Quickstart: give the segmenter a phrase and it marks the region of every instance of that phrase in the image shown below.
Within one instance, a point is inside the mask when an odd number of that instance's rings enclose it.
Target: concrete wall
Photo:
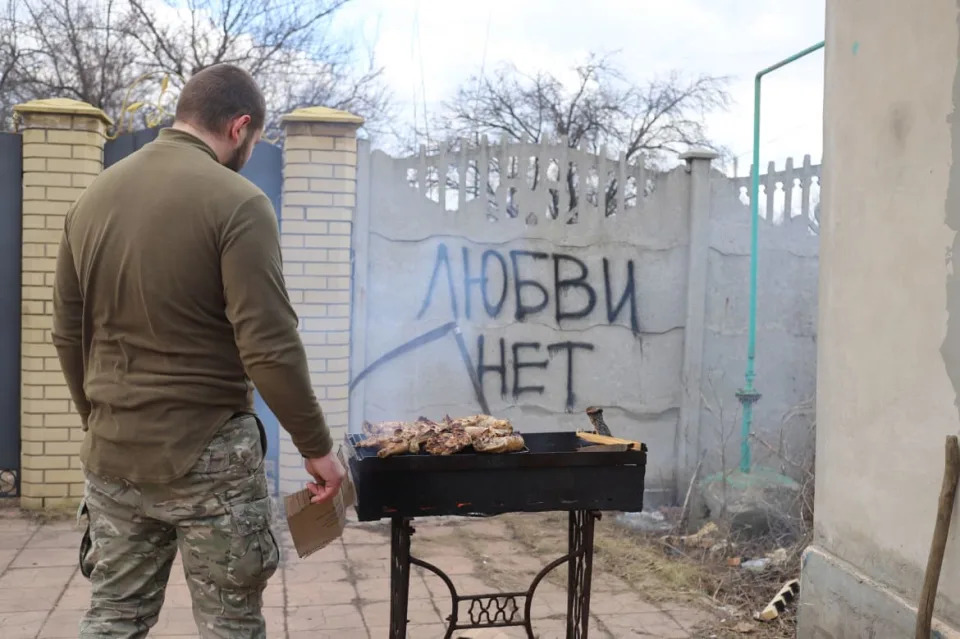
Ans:
[[[960,137],[958,57],[958,7],[955,0],[929,0],[922,9],[894,0],[846,0],[827,3],[824,157],[824,215],[822,223],[819,315],[817,480],[814,546],[804,558],[799,637],[912,637],[916,605],[932,533],[943,469],[944,436],[958,432],[958,383],[960,379],[960,317],[956,233],[960,226]],[[955,511],[935,610],[943,622],[960,629],[960,511]],[[942,637],[960,635],[941,626]]]
[[[530,432],[589,428],[583,412],[590,405],[602,406],[613,433],[645,441],[651,449],[647,486],[655,500],[671,500],[705,453],[707,472],[739,462],[739,405],[734,394],[742,384],[746,352],[750,221],[745,179],[728,178],[710,168],[710,154],[691,154],[686,165],[662,174],[561,145],[511,143],[399,158],[360,149],[360,174],[369,176],[368,197],[358,209],[353,241],[356,248],[353,378],[365,371],[386,353],[452,321],[461,328],[470,363],[465,363],[453,333],[428,342],[373,370],[356,387],[351,398],[351,429],[359,429],[363,420],[410,419],[474,413],[482,409],[468,371],[475,368],[490,410]],[[818,169],[807,161],[801,166],[767,170],[761,191],[762,239],[758,341],[758,385],[764,396],[756,410],[755,431],[778,448],[784,417],[794,407],[814,399],[815,384]],[[629,189],[605,211],[595,197],[596,186],[616,178]],[[556,167],[576,165],[578,206],[573,215],[567,211],[565,178]],[[787,442],[799,458],[812,458],[812,431],[801,427]],[[612,316],[625,290],[630,272],[634,286],[620,312]],[[535,156],[544,169],[535,186],[529,165]],[[551,189],[563,194],[559,216],[550,204]],[[757,449],[757,462],[780,466],[764,449]]]

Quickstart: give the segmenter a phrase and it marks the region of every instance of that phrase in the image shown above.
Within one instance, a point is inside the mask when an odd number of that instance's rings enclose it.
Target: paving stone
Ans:
[[[48,611],[54,606],[61,591],[55,588],[19,587],[17,588],[0,588],[0,614],[7,613],[39,611]]]
[[[75,639],[79,634],[79,625],[83,612],[80,610],[62,610],[58,608],[50,616],[44,624],[38,636],[38,639]]]
[[[27,547],[15,558],[10,567],[15,568],[58,567],[77,567],[79,558],[78,549],[74,548],[32,548]]]
[[[22,612],[0,613],[0,636],[4,639],[35,639],[41,629],[48,614],[48,611],[30,611]]]
[[[61,589],[68,583],[76,569],[71,566],[56,567],[12,568],[7,569],[0,577],[0,589],[7,588],[39,587]]]
[[[286,598],[287,606],[291,608],[314,606],[320,605],[347,604],[353,603],[357,596],[357,590],[352,582],[345,580],[338,581],[320,581],[313,583],[288,583],[286,587]]]

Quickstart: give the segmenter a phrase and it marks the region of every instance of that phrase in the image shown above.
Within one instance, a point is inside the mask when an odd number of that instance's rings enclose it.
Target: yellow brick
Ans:
[[[331,372],[338,372],[349,371],[349,359],[341,359],[339,360],[327,360],[327,370]]]
[[[36,287],[42,287],[44,284],[44,273],[21,273],[21,281],[23,286]]]
[[[36,315],[43,315],[45,306],[44,302],[35,300],[24,300],[21,304],[21,310],[22,314],[29,315],[33,314]]]
[[[352,273],[350,264],[334,263],[309,263],[304,265],[304,273],[308,275],[331,275],[348,276]]]
[[[65,428],[81,428],[82,421],[77,413],[65,413],[57,414],[49,413],[44,416],[44,426],[58,429]]]
[[[78,470],[82,470],[83,466],[81,460],[78,455],[70,458],[70,468]]]
[[[24,357],[30,357],[43,358],[56,356],[56,348],[51,344],[40,344],[31,343],[21,345],[21,355]]]
[[[29,359],[23,359],[21,362],[21,371],[44,371],[44,363],[42,359],[37,359],[31,358]]]
[[[292,276],[294,277],[287,278],[286,281],[288,288],[296,290],[318,290],[326,287],[327,282],[327,278],[314,276]]]
[[[24,201],[33,200],[43,200],[47,199],[47,187],[27,186],[23,186],[22,192]]]
[[[306,150],[290,150],[284,149],[283,159],[284,164],[309,163],[311,160],[310,151]]]
[[[36,228],[30,228],[24,230],[22,234],[22,241],[25,243],[34,243],[45,244],[49,246],[58,246],[63,234],[62,230],[56,230]],[[29,216],[32,217],[40,217],[40,219],[46,219],[40,216]]]
[[[348,375],[344,372],[339,372],[335,373],[327,373],[311,375],[312,384],[319,386],[334,386],[347,385],[349,382]]]
[[[100,134],[101,138],[106,135],[106,124],[99,118],[88,116],[77,116],[72,123],[72,129],[77,130],[94,131]]]
[[[351,282],[349,277],[329,277],[328,280],[328,287],[332,289],[338,289],[349,290]]]
[[[21,135],[23,144],[43,143],[47,141],[46,130],[42,129],[30,129],[23,131]]]
[[[304,246],[303,235],[295,235],[284,233],[281,237],[281,247],[289,247],[296,248]]]
[[[71,186],[72,182],[70,173],[38,172],[24,173],[22,180],[23,185],[30,186]]]
[[[314,262],[325,261],[327,258],[326,254],[317,250],[308,248],[302,249],[289,248],[283,252],[283,258],[285,262]]]
[[[317,373],[323,373],[327,372],[326,366],[326,362],[323,360],[310,360],[308,363],[308,372],[312,374]]]
[[[35,497],[30,494],[35,484],[26,484],[22,486],[22,493],[19,502],[22,509],[32,511],[38,511],[44,509],[44,502],[43,498]]]
[[[355,137],[337,137],[335,147],[338,150],[354,151],[355,152],[357,148],[357,141]]]
[[[24,271],[33,272],[54,272],[56,265],[56,259],[46,258],[24,257],[22,261],[22,267]]]
[[[46,343],[45,336],[45,331],[34,329],[23,329],[21,332],[21,344],[34,343]]]
[[[300,191],[306,191],[310,190],[310,181],[306,178],[297,178],[287,177],[283,183],[283,189],[285,193]]]
[[[283,267],[283,272],[284,276],[296,276],[303,275],[304,271],[303,264],[295,263],[290,263],[284,262]]]
[[[45,229],[46,223],[46,217],[39,215],[24,215],[22,218],[22,225],[24,229]]]
[[[44,273],[44,285],[52,289],[55,285],[56,276],[55,272]]]
[[[33,488],[33,492],[34,496],[49,497],[63,497],[69,495],[69,486],[65,484],[55,484],[44,482],[43,484],[35,485]]]
[[[64,216],[70,208],[70,203],[59,201],[37,200],[24,202],[23,207],[23,214],[30,214],[60,216]]]
[[[29,484],[42,483],[44,480],[44,471],[40,470],[26,469],[22,471],[20,478],[22,484],[31,483]]]
[[[305,301],[309,303],[330,304],[349,304],[351,299],[349,291],[342,291],[323,290],[319,291],[310,291],[305,293]]]
[[[285,148],[296,149],[333,150],[335,145],[334,138],[329,136],[312,136],[294,135],[285,137],[284,144]]]
[[[316,318],[312,319],[307,319],[303,322],[305,331],[341,331],[350,329],[350,322],[348,318]]]
[[[72,115],[68,114],[44,113],[25,113],[23,116],[23,128],[29,128],[52,129],[72,129],[74,123]]]
[[[71,157],[72,151],[72,147],[67,145],[57,145],[41,143],[35,144],[24,144],[22,148],[23,158],[67,158]]]
[[[354,193],[333,194],[333,202],[334,206],[341,207],[354,207],[356,201]]]
[[[308,178],[347,177],[346,175],[336,175],[337,170],[345,167],[315,164],[290,164],[284,168],[283,174],[286,179],[299,177]]]
[[[295,206],[324,206],[333,205],[334,201],[334,195],[325,193],[295,192],[291,193],[284,193],[284,203]]]
[[[351,221],[353,218],[353,211],[347,208],[333,207],[324,208],[312,207],[307,209],[306,219],[317,220],[342,221]]]
[[[96,175],[88,174],[78,174],[80,173],[72,175],[72,185],[76,187],[85,188],[91,184],[96,179]]]
[[[68,388],[62,380],[61,380],[59,384],[44,385],[44,397],[48,399],[70,399],[71,397]]]
[[[93,160],[102,166],[103,156],[102,148],[89,146],[72,146],[72,158],[79,159]]]
[[[305,247],[333,248],[338,249],[343,248],[348,249],[351,245],[351,237],[343,235],[304,235]]]
[[[350,180],[334,179],[310,179],[310,190],[315,191],[342,193],[353,193],[355,189],[355,182]]]
[[[46,171],[46,159],[42,158],[30,158],[23,160],[23,166],[22,166],[24,173],[36,171]]]
[[[350,344],[350,331],[341,331],[339,332],[330,332],[326,334],[327,339],[328,343],[333,344]]]
[[[72,483],[69,487],[71,497],[83,497],[85,493],[85,487],[84,483]]]
[[[305,209],[302,207],[292,207],[286,206],[281,209],[281,220],[301,220],[305,219]]]
[[[349,387],[334,387],[326,389],[327,397],[332,399],[335,398],[345,398],[349,397]]]
[[[45,286],[41,287],[37,286],[24,286],[21,291],[21,295],[22,299],[35,300],[52,300],[52,288]]]
[[[66,442],[46,442],[44,445],[44,453],[47,455],[70,455],[68,456],[78,455],[80,451],[81,443],[74,441],[68,441]]]
[[[333,166],[333,177],[344,179],[355,180],[356,178],[356,169],[354,166],[340,165]]]
[[[45,190],[47,191],[47,199],[57,201],[75,202],[83,192],[83,188],[75,188],[49,187]]]
[[[314,163],[326,164],[356,166],[356,154],[353,152],[340,150],[342,151],[310,151],[310,161]]]
[[[350,306],[346,304],[340,304],[338,305],[332,305],[328,307],[328,312],[329,316],[334,317],[350,317]]]
[[[98,175],[102,170],[102,166],[99,161],[87,159],[77,159],[53,159],[47,160],[47,166],[48,170],[65,172]]]
[[[316,345],[305,346],[305,350],[309,358],[331,359],[342,358],[348,358],[350,355],[350,350],[348,346],[338,346]]]
[[[44,452],[44,443],[36,441],[21,441],[21,453],[24,455],[42,455]]]
[[[47,131],[47,141],[51,143],[70,144],[93,146],[98,146],[104,144],[104,137],[95,131]]]
[[[53,469],[69,469],[70,465],[70,458],[66,456],[56,456],[45,455],[28,458],[30,459],[29,467],[35,469],[40,469],[44,470]]]
[[[48,357],[43,360],[43,366],[44,370],[51,371],[61,371],[61,365],[58,357]]]
[[[86,480],[82,471],[67,469],[61,469],[59,470],[46,470],[44,477],[45,481],[69,483],[77,483],[82,484]]]
[[[44,414],[57,413],[67,413],[70,409],[70,405],[68,401],[60,400],[42,399],[44,400],[21,400],[21,411],[28,413]],[[56,375],[50,374],[51,378],[58,378],[63,381],[62,374],[58,373]],[[31,380],[27,380],[25,374],[23,382],[32,384],[37,382]],[[30,373],[30,375],[36,375],[41,376],[45,374],[41,373]]]
[[[23,329],[31,329],[44,330],[52,325],[52,319],[45,315],[23,315],[21,318],[21,324]],[[29,300],[34,302],[37,300]]]
[[[283,224],[283,234],[290,234],[317,235],[322,235],[327,233],[328,228],[326,222],[308,221],[302,221],[292,220]]]
[[[24,243],[21,249],[21,253],[23,257],[44,257],[46,254],[46,244]]]
[[[345,222],[330,222],[329,225],[329,231],[331,234],[346,235],[350,235],[352,232],[352,224]]]
[[[46,228],[49,230],[54,230],[63,229],[65,225],[65,216],[48,215],[46,218]]]
[[[23,386],[21,389],[21,398],[38,399],[43,399],[43,386]],[[21,425],[26,426],[42,426],[42,416],[35,415],[31,417],[37,418],[33,422],[27,423],[23,420],[29,415],[25,414],[21,414]]]

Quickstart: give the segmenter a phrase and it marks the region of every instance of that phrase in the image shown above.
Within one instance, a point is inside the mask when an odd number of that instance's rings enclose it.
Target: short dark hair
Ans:
[[[236,66],[227,64],[218,64],[203,69],[192,76],[181,91],[176,108],[175,120],[187,122],[215,134],[223,134],[231,120],[244,115],[249,115],[251,119],[250,125],[255,131],[263,128],[266,115],[266,105],[264,97],[252,76],[246,71]]]

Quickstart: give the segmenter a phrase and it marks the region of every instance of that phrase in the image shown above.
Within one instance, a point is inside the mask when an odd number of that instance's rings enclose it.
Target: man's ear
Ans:
[[[230,127],[229,134],[231,141],[238,144],[242,141],[242,131],[248,126],[251,121],[251,116],[245,114],[233,120]]]

